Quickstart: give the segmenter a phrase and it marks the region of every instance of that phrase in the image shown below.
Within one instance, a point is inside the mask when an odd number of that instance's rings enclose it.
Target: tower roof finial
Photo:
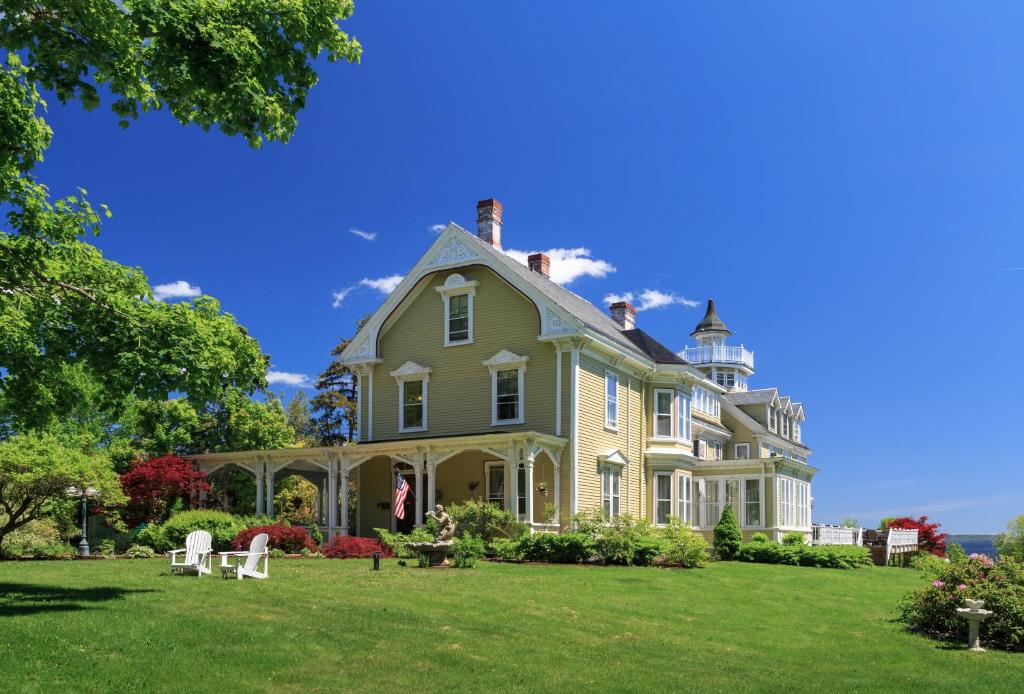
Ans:
[[[709,299],[705,316],[696,327],[691,336],[695,337],[701,333],[718,332],[728,335],[732,334],[721,319],[717,315],[713,298]]]

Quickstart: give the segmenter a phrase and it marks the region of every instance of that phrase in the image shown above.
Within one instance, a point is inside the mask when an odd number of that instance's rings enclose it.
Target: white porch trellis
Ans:
[[[416,498],[421,499],[425,483],[428,509],[436,504],[436,471],[440,464],[466,451],[482,451],[503,461],[511,467],[510,496],[514,503],[519,495],[517,465],[523,464],[526,489],[534,489],[534,467],[537,455],[546,454],[553,466],[554,484],[555,524],[561,522],[561,499],[560,488],[562,452],[567,442],[565,438],[529,431],[426,439],[410,439],[382,442],[358,443],[333,447],[284,449],[204,454],[191,457],[208,475],[231,463],[255,476],[257,489],[256,513],[273,515],[274,476],[283,470],[312,469],[325,472],[327,477],[326,504],[327,510],[326,527],[329,536],[350,534],[348,489],[349,481],[363,463],[381,455],[404,463],[420,474],[415,474]],[[529,522],[534,518],[533,493],[525,495],[525,517]],[[415,524],[422,525],[424,521],[422,504],[415,504]]]

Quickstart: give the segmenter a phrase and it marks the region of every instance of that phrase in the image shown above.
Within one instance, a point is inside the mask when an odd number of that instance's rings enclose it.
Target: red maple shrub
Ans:
[[[383,557],[389,557],[394,556],[390,549],[381,545],[380,541],[376,539],[341,535],[337,535],[320,549],[327,558],[370,558],[374,552],[380,552]]]
[[[121,487],[129,499],[125,509],[124,519],[130,526],[160,521],[176,499],[181,498],[187,502],[193,494],[209,490],[210,486],[203,471],[197,469],[193,463],[175,455],[166,455],[133,463],[131,469],[119,476]]]
[[[268,537],[268,549],[279,549],[290,554],[298,554],[304,549],[315,552],[317,547],[306,529],[298,526],[279,524],[252,527],[238,533],[230,543],[235,550],[247,550],[253,538],[260,533],[266,533]]]
[[[919,547],[923,550],[940,557],[946,557],[946,546],[947,534],[937,532],[941,523],[928,523],[929,516],[923,515],[916,519],[909,517],[899,517],[885,520],[885,529],[891,528],[904,529],[914,529],[918,530]]]

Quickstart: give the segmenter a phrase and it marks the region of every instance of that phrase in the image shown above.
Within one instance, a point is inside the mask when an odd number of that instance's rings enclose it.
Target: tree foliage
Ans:
[[[736,514],[731,505],[726,505],[719,520],[713,531],[715,551],[724,559],[730,559],[735,556],[742,542],[742,535]]]
[[[994,543],[997,551],[1000,557],[1010,557],[1020,562],[1024,563],[1024,513],[1009,522],[1006,530],[998,535]]]
[[[316,384],[317,393],[310,403],[315,414],[318,443],[323,446],[338,445],[353,439],[357,428],[358,404],[358,393],[356,376],[341,360],[341,355],[354,338],[344,338],[332,350],[332,360],[328,367],[321,373]],[[370,318],[368,313],[356,322],[356,334]]]
[[[0,443],[0,544],[7,534],[50,511],[56,506],[70,506],[73,502],[67,496],[66,491],[69,486],[93,487],[99,490],[102,503],[117,504],[124,501],[118,482],[105,455],[96,451],[87,438],[76,439],[49,432],[32,432],[14,435]]]
[[[296,444],[304,447],[315,446],[317,442],[317,427],[312,415],[310,401],[304,390],[298,389],[285,408],[285,417],[294,434]]]
[[[120,475],[120,484],[129,498],[123,516],[130,527],[144,522],[149,523],[163,520],[168,510],[176,499],[188,500],[194,493],[210,490],[210,485],[206,481],[204,473],[191,462],[174,455],[168,455],[137,462],[127,472]]]

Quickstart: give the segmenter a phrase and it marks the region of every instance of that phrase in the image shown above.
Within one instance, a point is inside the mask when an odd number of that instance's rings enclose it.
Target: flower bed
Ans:
[[[338,535],[321,547],[321,553],[328,558],[369,558],[376,552],[380,552],[383,557],[393,557],[392,551],[375,539],[342,535]]]
[[[985,555],[973,554],[966,558],[949,564],[938,572],[936,577],[924,588],[913,592],[904,597],[899,608],[899,617],[910,629],[945,640],[964,641],[967,634],[967,622],[958,615],[957,608],[965,606],[964,599],[985,600],[985,608],[994,613],[980,625],[982,646],[1014,651],[1024,651],[1024,564],[1007,558],[994,561]]]
[[[231,542],[235,550],[244,550],[248,549],[253,538],[260,533],[266,533],[268,537],[268,548],[281,550],[286,553],[293,554],[299,554],[304,548],[314,553],[317,548],[308,532],[303,527],[281,524],[273,524],[249,528],[238,533]]]

